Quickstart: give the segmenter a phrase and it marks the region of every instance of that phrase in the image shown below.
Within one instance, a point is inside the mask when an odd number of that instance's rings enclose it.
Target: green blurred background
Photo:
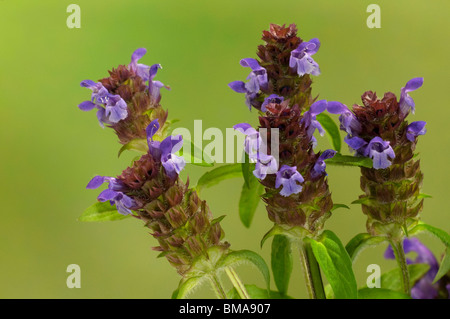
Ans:
[[[165,68],[158,73],[158,80],[172,87],[172,91],[163,91],[162,103],[172,119],[181,119],[178,125],[192,129],[194,119],[203,119],[203,128],[212,127],[226,128],[240,122],[256,123],[256,112],[249,112],[244,103],[244,96],[231,91],[227,85],[231,81],[244,79],[249,71],[239,66],[240,58],[254,57],[262,32],[271,23],[297,23],[302,39],[319,38],[323,45],[315,57],[323,73],[314,79],[313,93],[327,100],[337,100],[349,105],[360,102],[360,96],[366,90],[398,92],[411,77],[424,76],[425,86],[411,94],[416,102],[416,113],[409,120],[427,120],[428,133],[418,143],[425,178],[423,191],[434,197],[426,200],[423,221],[450,231],[447,207],[449,174],[448,81],[450,48],[448,15],[450,4],[449,0],[419,1],[377,1],[381,8],[381,29],[368,29],[366,8],[373,1],[261,1],[172,1],[76,1],[81,8],[81,29],[69,29],[66,25],[68,1],[37,1],[1,0],[0,5],[0,28],[2,36],[0,59],[0,135],[2,154],[1,161],[0,298],[169,298],[180,278],[164,258],[157,259],[150,247],[157,243],[137,220],[102,223],[80,223],[77,218],[85,208],[94,202],[98,192],[84,189],[87,183],[94,175],[117,175],[127,166],[134,154],[116,158],[119,147],[113,131],[99,128],[94,112],[85,113],[76,108],[79,103],[89,98],[91,92],[79,86],[80,80],[104,78],[112,67],[128,63],[132,52],[139,47],[148,48],[148,54],[140,61],[146,64],[161,63]],[[237,206],[242,179],[231,179],[202,193],[216,216],[227,215],[223,223],[227,239],[234,249],[250,249],[258,252],[270,263],[270,243],[260,250],[259,243],[262,236],[271,226],[262,203],[258,208],[252,226],[247,230],[239,221]],[[348,204],[359,196],[359,170],[351,168],[328,167],[329,179],[335,202]],[[354,235],[365,230],[365,218],[356,204],[349,210],[337,210],[327,224],[345,243]],[[384,246],[365,250],[354,266],[359,284],[364,285],[367,277],[366,266],[373,263],[379,264],[383,272],[395,267],[395,262],[383,260]],[[66,285],[66,266],[73,263],[81,266],[81,289],[69,289]],[[289,292],[294,297],[307,297],[297,258]],[[237,269],[246,283],[262,284],[262,277],[250,266],[242,265]],[[193,183],[208,169],[188,165],[187,170]],[[435,238],[421,237],[438,256],[444,248]],[[192,298],[211,297],[212,293],[207,285],[193,293]],[[318,148],[329,147],[327,139],[321,138]]]

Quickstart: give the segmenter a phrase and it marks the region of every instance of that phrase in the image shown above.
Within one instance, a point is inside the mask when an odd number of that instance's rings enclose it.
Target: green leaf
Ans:
[[[270,272],[268,267],[264,260],[261,256],[254,252],[249,250],[241,250],[237,251],[232,251],[226,255],[222,257],[220,261],[217,263],[216,270],[221,268],[239,264],[244,263],[250,263],[257,267],[263,276],[267,286],[267,290],[270,290]]]
[[[448,247],[450,246],[450,235],[445,231],[430,225],[426,224],[422,222],[420,222],[410,230],[409,233],[411,235],[424,231],[425,231],[435,236],[439,239]]]
[[[357,299],[357,283],[352,268],[352,262],[347,252],[338,237],[332,232],[326,229],[319,238],[318,241],[311,239],[306,239],[310,242],[313,253],[321,269],[324,273],[333,290],[334,294],[337,299]]]
[[[420,193],[417,197],[418,199],[425,198],[432,198],[432,196],[424,193]]]
[[[88,222],[108,221],[121,220],[131,216],[129,215],[123,215],[119,213],[116,209],[115,205],[111,205],[108,200],[108,202],[98,202],[92,205],[86,209],[78,219],[79,221]]]
[[[332,211],[333,211],[339,208],[343,208],[350,209],[350,207],[344,204],[333,204],[333,206],[331,210]]]
[[[402,276],[400,268],[396,268],[381,275],[380,280],[380,284],[381,288],[390,290],[395,291],[402,291],[402,287],[401,278]],[[407,266],[409,274],[410,280],[410,287],[413,287],[415,283],[426,274],[430,267],[428,264],[412,264]]]
[[[244,182],[241,193],[239,203],[239,213],[240,219],[244,226],[248,228],[250,225],[256,210],[261,198],[259,197],[264,193],[264,188],[257,178],[253,176],[249,179],[249,186],[248,188]]]
[[[335,123],[331,117],[324,113],[321,113],[316,116],[317,121],[318,121],[322,126],[326,132],[328,137],[329,137],[334,149],[338,152],[342,151],[341,150],[341,138],[338,126]]]
[[[198,286],[205,280],[205,276],[194,276],[196,277],[191,277],[186,279],[184,278],[181,280],[179,286],[177,290],[175,290],[172,296],[173,299],[182,299],[187,298],[188,295],[193,292],[194,289]],[[176,296],[175,298],[175,294],[176,292]]]
[[[293,261],[291,245],[291,240],[287,236],[283,235],[275,235],[272,242],[271,261],[272,271],[274,278],[274,280],[279,292],[284,296],[287,292],[292,271],[293,267]]]
[[[372,200],[368,197],[364,197],[360,198],[351,202],[351,204],[365,204],[370,202]]]
[[[260,288],[254,285],[245,285],[245,287],[251,299],[294,299],[291,297],[272,290],[268,293],[267,289]],[[234,288],[227,292],[227,298],[230,299],[241,299],[236,289]]]
[[[408,295],[404,293],[387,289],[381,288],[363,288],[359,290],[358,291],[358,299],[410,299],[412,298]]]
[[[367,233],[360,233],[354,237],[349,241],[345,247],[346,250],[350,257],[352,261],[354,261],[361,251],[365,249],[366,248],[375,246],[387,240],[386,239],[385,237],[377,236],[373,236]]]
[[[371,159],[366,157],[362,157],[343,155],[339,153],[336,153],[334,157],[325,160],[326,165],[327,164],[341,166],[354,166],[371,168],[373,167],[373,163]]]
[[[210,224],[211,226],[222,221],[226,216],[227,215],[223,215],[221,216],[220,216],[212,220],[211,220]]]
[[[450,248],[448,247],[447,246],[445,254],[440,264],[440,266],[438,272],[435,277],[433,283],[437,282],[439,280],[450,271]]]
[[[199,179],[196,187],[197,191],[201,191],[202,189],[210,187],[217,184],[221,181],[227,179],[242,176],[242,170],[240,164],[228,164],[215,168],[201,176]]]
[[[126,150],[133,150],[143,154],[147,153],[148,149],[147,139],[134,139],[129,142],[121,147],[118,153],[118,157]]]
[[[174,154],[176,154],[183,157],[186,161],[188,163],[193,165],[206,167],[210,167],[214,166],[214,161],[205,154],[204,153],[202,149],[197,146],[191,141],[190,141],[186,139],[182,141],[184,145],[185,145],[189,144],[191,153],[189,154],[188,152],[184,152],[184,148],[180,149],[180,151],[176,153]]]
[[[245,184],[249,189],[250,187],[250,180],[253,176],[253,174],[252,172],[255,168],[255,164],[251,163],[250,162],[248,154],[245,153],[245,159],[244,163],[241,164],[242,172],[243,177],[244,177]]]

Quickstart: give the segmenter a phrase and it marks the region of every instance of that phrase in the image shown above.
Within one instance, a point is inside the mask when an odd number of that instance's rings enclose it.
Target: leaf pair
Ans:
[[[257,267],[257,268],[263,276],[266,286],[266,294],[270,289],[270,272],[263,258],[255,252],[248,250],[242,250],[238,251],[232,251],[222,256],[208,273],[206,272],[198,272],[194,271],[195,275],[186,277],[181,280],[178,289],[173,293],[172,298],[177,299],[185,298],[196,288],[212,275],[219,276],[228,267],[230,267],[245,263],[249,263]]]
[[[244,181],[241,192],[239,203],[239,215],[242,222],[246,227],[250,227],[254,214],[260,201],[260,197],[264,191],[263,187],[252,173],[255,164],[247,162],[240,164],[228,164],[215,168],[201,176],[198,181],[196,188],[197,192],[207,188],[216,185],[222,181],[227,179],[244,176]]]
[[[440,264],[439,269],[434,279],[433,284],[439,280],[450,271],[450,235],[445,231],[422,222],[420,222],[411,228],[408,232],[409,235],[414,235],[424,231],[436,237],[442,241],[446,247],[445,255]],[[378,236],[372,236],[366,233],[361,233],[351,239],[346,246],[347,251],[353,261],[356,259],[360,252],[369,247],[377,245],[388,240],[386,237]],[[414,278],[414,273],[410,270],[410,277]],[[400,274],[398,273],[398,278],[400,278]]]
[[[315,258],[320,267],[331,286],[336,299],[357,299],[357,286],[355,277],[352,268],[352,262],[347,252],[338,237],[332,231],[326,230],[316,239],[306,238],[298,245],[309,245],[312,251],[313,256],[307,256],[310,258]],[[275,283],[281,295],[286,295],[292,270],[292,245],[295,239],[300,238],[290,233],[283,233],[279,228],[277,231],[273,231],[274,237],[272,244],[272,269]]]

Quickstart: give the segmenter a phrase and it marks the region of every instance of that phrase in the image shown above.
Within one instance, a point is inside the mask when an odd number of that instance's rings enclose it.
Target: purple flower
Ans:
[[[336,151],[332,150],[328,149],[330,150],[325,150],[319,157],[316,161],[313,168],[311,172],[311,177],[315,178],[325,173],[326,165],[325,160],[333,157],[336,153]]]
[[[407,258],[407,264],[427,264],[431,267],[426,274],[419,280],[416,283],[411,290],[411,295],[413,299],[433,299],[438,297],[440,283],[439,281],[433,284],[434,279],[439,269],[439,264],[432,252],[416,238],[404,238],[403,245],[405,253],[406,254],[413,252],[417,254],[414,260]],[[389,245],[383,256],[387,259],[395,259],[395,256],[392,247]]]
[[[97,109],[97,117],[101,126],[104,127],[104,124],[114,124],[124,119],[128,116],[127,105],[125,101],[118,95],[111,95],[101,83],[96,83],[90,80],[85,80],[80,83],[81,86],[92,90],[91,101],[84,101],[77,106],[83,111],[89,111],[95,108]]]
[[[268,175],[266,174],[273,174],[277,172],[278,170],[278,164],[276,160],[273,156],[260,153],[259,155],[258,153],[257,161],[255,165],[255,169],[253,172],[254,176],[262,180]]]
[[[388,167],[392,164],[388,159],[389,156],[391,159],[395,158],[395,154],[393,150],[388,141],[384,141],[379,137],[374,137],[369,143],[364,151],[364,155],[373,159],[373,167],[376,169],[383,169]]]
[[[401,90],[401,95],[399,103],[400,105],[400,113],[403,117],[407,115],[407,114],[410,110],[414,115],[415,109],[415,104],[413,99],[409,96],[408,92],[414,91],[421,87],[423,84],[423,78],[419,77],[420,78],[414,78],[407,82],[405,86]]]
[[[341,129],[346,131],[350,135],[355,135],[361,132],[362,128],[361,125],[353,113],[349,110],[347,106],[339,102],[335,101],[328,102],[327,111],[333,114],[340,114],[339,120],[341,124],[340,127]]]
[[[276,178],[275,187],[278,188],[281,186],[284,186],[280,192],[281,195],[286,197],[292,194],[297,194],[302,190],[302,186],[300,184],[305,180],[302,176],[297,170],[296,166],[292,167],[284,164],[276,174]]]
[[[160,99],[161,99],[160,90],[163,86],[165,89],[170,90],[170,86],[165,86],[162,82],[153,80],[157,73],[158,69],[162,69],[162,66],[159,64],[153,64],[149,69],[149,78],[148,76],[149,82],[149,87],[148,85],[150,95],[151,95],[156,102],[157,103],[159,103]]]
[[[284,101],[284,97],[279,96],[275,94],[271,94],[266,98],[265,99],[261,106],[261,110],[262,112],[266,112],[267,111],[266,106],[267,105],[271,103],[275,103],[279,104]]]
[[[127,109],[127,105],[125,101],[119,96],[121,95],[110,95],[105,106],[105,116],[108,120],[109,122],[116,123],[120,121],[121,120],[126,118],[128,114]]]
[[[236,124],[233,128],[246,135],[245,141],[244,144],[244,149],[247,154],[248,154],[250,159],[256,159],[257,157],[258,152],[262,143],[262,139],[258,131],[251,126],[250,124],[245,123],[241,123],[240,124]]]
[[[185,161],[183,157],[180,157],[174,154],[181,149],[183,143],[181,135],[173,136],[168,136],[161,142],[152,140],[154,135],[160,128],[157,118],[148,125],[146,129],[149,152],[156,161],[160,161],[165,169],[166,172],[170,178],[175,178],[181,171],[185,166]]]
[[[250,67],[252,70],[247,78],[248,82],[236,81],[229,83],[229,87],[233,90],[238,93],[246,93],[246,104],[249,108],[251,110],[252,103],[260,89],[268,89],[268,79],[266,69],[260,66],[256,59],[249,58],[245,58],[240,61],[241,66],[246,67]]]
[[[144,48],[139,48],[133,52],[129,66],[132,71],[133,71],[140,77],[145,81],[149,80],[149,73],[150,67],[146,65],[136,63],[146,54],[147,50]]]
[[[412,123],[408,125],[407,130],[406,136],[409,141],[414,142],[416,137],[420,135],[424,135],[426,132],[426,127],[425,129],[426,122],[422,121],[415,121],[417,122],[412,122]]]
[[[316,76],[320,74],[319,65],[315,62],[311,56],[315,54],[318,50],[320,46],[320,42],[317,38],[313,38],[308,42],[303,42],[294,50],[291,53],[289,64],[291,68],[296,70],[299,76],[303,76],[305,74],[311,74]]]
[[[108,189],[104,190],[99,194],[98,199],[99,201],[104,202],[109,201],[111,205],[116,205],[117,210],[120,214],[127,215],[132,214],[130,208],[136,205],[133,199],[123,193],[124,187],[120,180],[112,177],[99,176],[95,176],[88,184],[86,187],[88,189],[95,189],[99,187],[106,181],[109,183]]]
[[[321,113],[325,110],[327,109],[327,103],[329,103],[325,100],[320,100],[313,103],[308,111],[304,113],[301,123],[303,123],[307,129],[307,134],[309,138],[312,138],[315,130],[318,129],[319,132],[321,136],[323,136],[325,132],[320,123],[317,121],[316,116]]]
[[[347,136],[344,140],[349,146],[351,148],[361,155],[364,153],[364,148],[368,143],[363,139],[359,137],[355,136],[356,137],[351,137]]]
[[[160,145],[161,155],[161,161],[164,168],[169,177],[174,178],[178,175],[185,166],[186,163],[183,157],[177,156],[173,154],[181,149],[183,142],[181,134],[176,136],[170,136],[166,138],[162,141]]]
[[[163,87],[170,90],[170,87],[164,85],[162,82],[153,80],[157,73],[158,69],[162,69],[162,66],[159,64],[155,64],[150,67],[150,66],[142,64],[137,64],[138,60],[142,58],[146,54],[147,50],[144,48],[139,48],[133,52],[129,66],[131,70],[132,70],[140,77],[145,81],[143,82],[149,81],[149,86],[148,86],[150,94],[157,103],[161,100],[160,93],[160,89]]]
[[[357,153],[366,157],[372,158],[373,162],[373,168],[378,169],[383,169],[388,167],[391,165],[391,161],[388,160],[388,157],[392,159],[395,158],[395,154],[391,146],[390,147],[390,142],[382,140],[379,136],[375,137],[368,143],[361,138],[358,137],[346,138],[344,140],[351,148],[357,151]]]

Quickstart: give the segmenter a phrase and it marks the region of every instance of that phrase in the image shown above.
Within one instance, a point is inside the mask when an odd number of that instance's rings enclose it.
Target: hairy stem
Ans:
[[[300,244],[300,258],[303,266],[306,284],[309,295],[311,299],[326,299],[322,280],[319,266],[312,251],[311,246],[308,242],[302,241]]]
[[[401,238],[399,239],[395,239],[390,241],[398,264],[400,268],[402,276],[401,277],[402,286],[403,290],[406,294],[410,295],[411,288],[410,285],[410,278],[405,255],[402,243],[402,239]]]
[[[241,298],[242,299],[251,299],[244,285],[240,279],[238,275],[232,267],[226,267],[225,270],[230,280]]]
[[[218,278],[215,274],[213,274],[208,276],[210,280],[212,286],[217,298],[220,299],[227,299],[226,294]]]

